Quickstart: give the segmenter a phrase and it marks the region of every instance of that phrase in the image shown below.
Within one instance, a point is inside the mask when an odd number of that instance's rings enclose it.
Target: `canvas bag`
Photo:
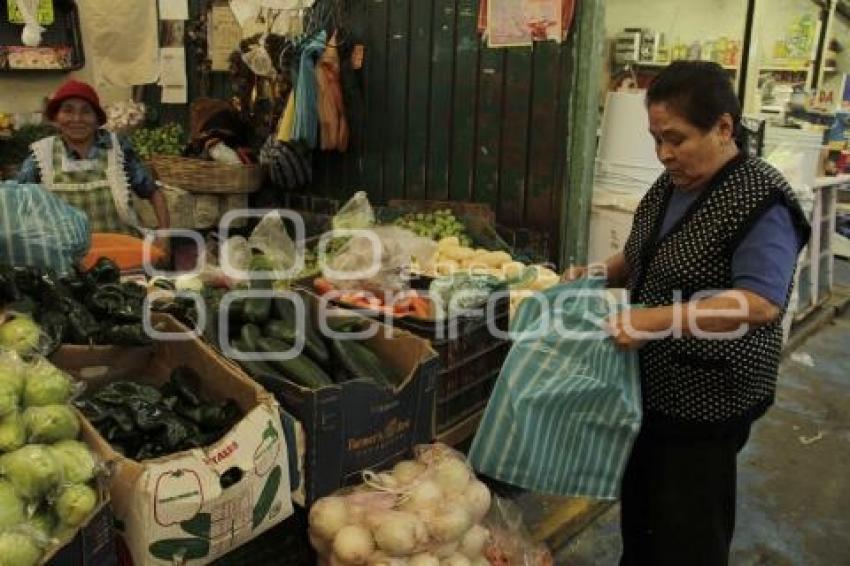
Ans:
[[[514,344],[505,361],[470,451],[469,458],[475,470],[496,479],[537,492],[604,499],[617,499],[624,469],[641,421],[641,403],[637,352],[620,352],[602,328],[602,322],[617,309],[606,289],[604,279],[587,278],[555,286],[522,302],[511,325]]]

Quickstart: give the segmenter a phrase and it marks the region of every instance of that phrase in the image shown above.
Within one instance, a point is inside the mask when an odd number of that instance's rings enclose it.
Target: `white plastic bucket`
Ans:
[[[608,93],[601,126],[599,144],[597,154],[599,161],[616,166],[646,168],[659,170],[663,168],[656,157],[654,140],[650,134],[647,111],[645,105],[645,91],[636,92],[612,92]]]

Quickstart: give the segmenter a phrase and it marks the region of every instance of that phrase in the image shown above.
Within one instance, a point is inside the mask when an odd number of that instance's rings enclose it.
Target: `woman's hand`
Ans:
[[[632,319],[633,312],[629,311],[625,311],[609,317],[606,329],[617,348],[624,351],[636,350],[645,344],[646,340],[637,337]]]

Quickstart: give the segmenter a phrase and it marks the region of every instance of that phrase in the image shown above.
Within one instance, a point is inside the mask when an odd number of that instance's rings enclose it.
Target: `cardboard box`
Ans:
[[[304,428],[307,441],[306,455],[307,499],[308,504],[346,485],[359,482],[363,470],[385,468],[408,456],[415,445],[430,442],[433,438],[437,372],[440,362],[429,342],[406,331],[392,330],[388,339],[386,325],[371,321],[379,327],[379,332],[366,342],[383,360],[404,371],[406,378],[400,387],[392,390],[361,380],[354,380],[316,390],[305,388],[290,381],[271,377],[262,377],[257,380],[278,399],[285,410],[299,420]],[[339,310],[345,317],[352,317],[352,312]]]
[[[213,400],[233,399],[245,415],[221,440],[211,446],[139,462],[121,456],[85,421],[82,428],[94,436],[94,448],[103,459],[114,464],[115,473],[110,484],[113,509],[135,565],[170,564],[182,554],[184,564],[197,565],[207,564],[260,534],[292,514],[287,449],[276,401],[232,363],[221,357],[199,339],[176,342],[156,342],[153,348],[101,350],[95,349],[63,348],[52,357],[55,364],[95,389],[111,381],[129,379],[158,386],[166,382],[172,370],[180,365],[192,368],[202,379],[202,393]],[[172,317],[160,316],[155,322],[169,332],[180,332],[182,328]],[[233,485],[222,487],[220,477],[236,467],[241,478]]]

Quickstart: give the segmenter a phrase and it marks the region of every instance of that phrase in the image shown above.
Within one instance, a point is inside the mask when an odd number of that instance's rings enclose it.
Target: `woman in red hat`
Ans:
[[[92,232],[140,234],[140,224],[131,203],[131,193],[151,201],[158,223],[158,229],[168,229],[170,221],[165,199],[157,187],[152,176],[128,141],[100,127],[107,121],[97,94],[87,83],[69,79],[48,102],[46,113],[48,119],[57,127],[59,135],[47,137],[32,144],[30,155],[22,165],[18,181],[24,183],[39,183],[74,206],[83,210],[88,216]]]

